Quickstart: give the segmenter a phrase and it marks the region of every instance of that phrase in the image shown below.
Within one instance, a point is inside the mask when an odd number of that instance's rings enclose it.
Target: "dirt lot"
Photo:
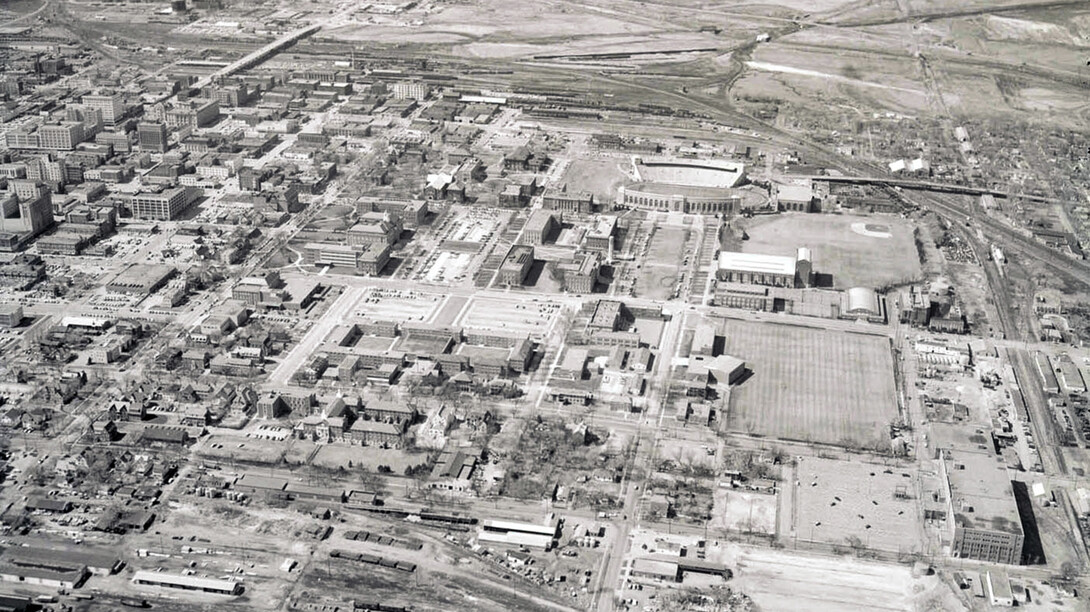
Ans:
[[[764,612],[796,612],[803,610],[810,612],[870,612],[882,610],[907,612],[913,610],[913,580],[908,567],[868,563],[842,558],[823,558],[797,555],[790,552],[751,548],[739,550],[736,559],[738,571],[732,584],[750,596]]]
[[[578,159],[571,162],[564,174],[561,183],[566,183],[569,192],[585,191],[592,193],[598,202],[611,202],[615,196],[617,188],[628,179],[619,167],[626,160],[608,159]]]
[[[849,461],[804,457],[799,462],[797,473],[799,484],[795,498],[797,521],[796,528],[799,540],[821,541],[849,548],[854,546],[902,553],[921,552],[923,535],[920,531],[914,475],[910,469]]]
[[[744,359],[752,376],[731,392],[728,422],[732,429],[758,435],[845,445],[888,448],[886,427],[897,414],[892,356],[886,338],[772,324],[758,324],[729,320],[725,323],[726,353]]]
[[[814,272],[831,275],[833,287],[848,288],[856,286],[877,287],[918,277],[923,273],[916,254],[912,225],[904,220],[890,216],[818,215],[791,214],[759,218],[745,228],[750,240],[743,242],[743,252],[793,256],[799,247],[808,247],[812,250]],[[886,230],[865,235],[855,230],[860,224]]]
[[[714,506],[709,527],[736,532],[775,534],[777,518],[777,497],[773,495],[717,487],[714,492]]]

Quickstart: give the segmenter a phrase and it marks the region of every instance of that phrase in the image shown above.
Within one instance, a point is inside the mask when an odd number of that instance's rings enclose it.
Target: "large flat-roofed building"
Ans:
[[[220,113],[218,100],[206,99],[194,99],[181,106],[167,111],[165,117],[167,125],[171,127],[189,127],[196,128],[205,126],[217,119]]]
[[[160,192],[149,192],[134,194],[130,202],[130,207],[133,217],[138,219],[159,220],[169,221],[177,218],[194,203],[201,196],[201,189],[194,187],[178,187]]]
[[[563,285],[564,290],[572,293],[587,294],[593,293],[600,277],[601,261],[601,256],[598,252],[578,253],[571,262],[558,264],[557,268],[562,275]]]
[[[374,276],[380,274],[388,263],[390,250],[389,246],[378,244],[345,245],[332,243],[307,243],[304,248],[304,259],[308,265],[342,267],[355,269],[357,273]]]
[[[84,132],[83,125],[78,122],[65,122],[58,125],[45,125],[40,127],[38,131],[40,149],[71,150],[84,140]]]
[[[559,522],[552,518],[549,524],[540,525],[529,523],[491,519],[482,522],[478,535],[478,541],[491,543],[540,548],[548,550],[554,546],[559,533]]]
[[[547,209],[581,213],[590,213],[594,207],[594,199],[592,194],[585,192],[567,192],[565,185],[558,188],[550,188],[546,189],[543,195],[543,207]]]
[[[520,239],[521,244],[541,245],[551,240],[559,229],[560,225],[552,212],[545,210],[538,209],[533,211],[523,229]]]
[[[513,245],[500,265],[497,277],[499,284],[510,286],[518,286],[524,283],[533,264],[534,256],[534,247],[527,245]]]
[[[801,184],[785,184],[776,186],[774,198],[777,208],[782,211],[809,212],[814,212],[817,200],[813,188],[811,184],[799,185]]]
[[[1021,564],[1024,536],[1021,519],[1007,468],[999,459],[986,452],[940,451],[940,462],[947,491],[947,535],[952,556],[1003,564]]]
[[[84,567],[94,575],[109,575],[119,572],[123,565],[123,561],[113,554],[88,550],[73,550],[50,548],[39,546],[14,546],[5,550],[0,558],[0,562],[22,567],[33,567],[65,572],[79,570]]]
[[[124,97],[119,93],[112,94],[94,94],[84,95],[81,100],[84,107],[99,111],[104,124],[112,126],[122,119],[125,113]]]
[[[107,290],[111,292],[135,295],[147,295],[159,289],[171,278],[176,274],[177,270],[173,266],[156,264],[134,264],[116,275],[107,285]]]
[[[22,235],[29,239],[40,234],[54,224],[50,194],[44,189],[34,192],[30,192],[20,189],[20,185],[33,182],[18,180],[12,183],[17,191],[22,193],[9,194],[0,193],[0,232]]]
[[[135,573],[132,582],[138,585],[186,590],[232,596],[239,595],[242,591],[241,585],[233,581],[199,577],[194,576],[171,574],[163,572],[140,570]]]
[[[0,327],[12,328],[20,325],[24,317],[23,309],[21,305],[17,304],[0,304]]]
[[[718,263],[717,278],[720,282],[740,283],[773,286],[794,287],[796,280],[796,258],[779,256],[733,252],[727,251],[720,254]]]
[[[623,304],[615,300],[599,300],[596,304],[590,320],[587,325],[587,329],[594,330],[616,331],[618,330],[624,314]]]

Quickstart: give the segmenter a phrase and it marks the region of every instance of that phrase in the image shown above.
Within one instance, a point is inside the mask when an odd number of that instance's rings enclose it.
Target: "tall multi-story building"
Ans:
[[[173,220],[192,205],[200,195],[201,189],[193,187],[179,187],[156,193],[140,193],[133,196],[130,205],[133,217],[141,219],[160,220]]]
[[[51,201],[48,190],[43,188],[35,191],[21,191],[30,197],[20,197],[17,192],[9,194],[5,197],[0,196],[0,232],[14,234],[36,236],[54,224]],[[15,183],[29,183],[29,181],[15,181]]]
[[[140,122],[137,127],[137,138],[140,151],[166,152],[168,148],[168,133],[166,125],[160,122]]]
[[[17,129],[5,133],[5,143],[8,148],[13,149],[35,149],[40,148],[40,136],[38,132],[25,129]]]
[[[114,94],[94,95],[85,95],[82,99],[82,103],[85,107],[99,111],[103,121],[106,125],[113,126],[124,117],[125,111],[124,98],[119,92]]]
[[[59,125],[43,125],[38,129],[39,141],[39,147],[43,149],[64,150],[73,150],[84,138],[84,130],[81,122],[65,122]]]

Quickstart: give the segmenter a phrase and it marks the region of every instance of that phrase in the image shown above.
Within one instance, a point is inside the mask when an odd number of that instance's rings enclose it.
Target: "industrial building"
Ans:
[[[482,543],[490,543],[539,548],[549,551],[556,543],[560,529],[559,521],[553,517],[548,524],[541,525],[530,523],[492,519],[483,521],[478,534],[478,541]]]
[[[1016,565],[1021,564],[1024,539],[1021,519],[1007,468],[995,457],[985,452],[949,451],[940,451],[940,467],[947,493],[946,537],[950,541],[951,556],[990,562]]]
[[[222,595],[235,596],[241,594],[242,588],[240,584],[233,581],[174,574],[164,572],[140,570],[136,572],[132,580],[137,585],[203,592]]]

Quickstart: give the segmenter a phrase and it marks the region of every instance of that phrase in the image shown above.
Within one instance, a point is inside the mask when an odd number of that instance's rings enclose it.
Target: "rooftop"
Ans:
[[[777,274],[794,276],[796,269],[796,259],[791,257],[725,251],[719,254],[719,269],[766,274]]]
[[[1012,488],[1010,476],[1004,463],[998,458],[987,453],[977,452],[956,451],[946,453],[945,462],[950,484],[951,501],[956,525],[966,528],[990,530],[1018,534],[1023,534],[1021,520]]]

